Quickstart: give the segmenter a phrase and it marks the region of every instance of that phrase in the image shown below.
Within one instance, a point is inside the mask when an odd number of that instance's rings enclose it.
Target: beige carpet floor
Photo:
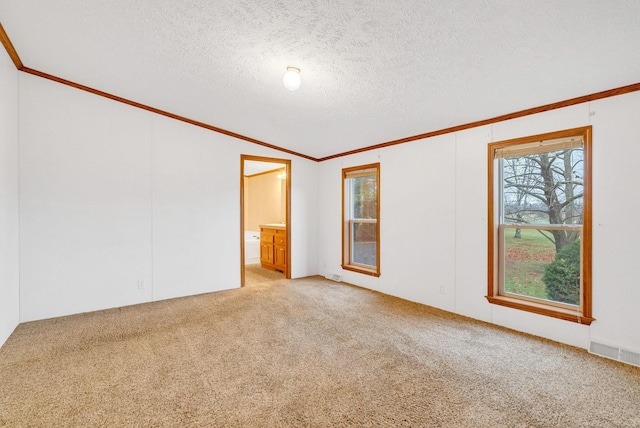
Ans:
[[[254,285],[265,282],[269,281],[273,281],[286,278],[282,272],[274,271],[262,268],[260,264],[252,264],[250,265],[245,265],[245,286]]]
[[[640,369],[593,356],[581,350],[521,334],[359,288],[314,277],[290,281],[280,280],[228,291],[21,324],[0,350],[0,426],[35,427],[350,427],[640,427]]]

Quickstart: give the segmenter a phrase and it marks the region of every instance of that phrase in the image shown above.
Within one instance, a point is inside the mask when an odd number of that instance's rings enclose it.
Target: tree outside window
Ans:
[[[587,127],[489,144],[490,168],[489,181],[490,205],[489,287],[488,298],[490,302],[586,323],[591,323],[591,262],[590,162],[591,128]]]
[[[380,272],[379,265],[379,164],[372,164],[351,168],[343,169],[343,268],[371,275],[378,276]]]

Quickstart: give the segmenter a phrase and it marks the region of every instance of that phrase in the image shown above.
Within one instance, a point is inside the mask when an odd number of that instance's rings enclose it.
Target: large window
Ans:
[[[380,163],[343,169],[343,214],[342,218],[343,252],[342,268],[375,276],[380,276],[380,247],[379,243],[380,227],[379,220],[380,186]]]
[[[591,126],[489,144],[489,273],[488,300],[492,303],[585,324],[593,322],[591,315]]]

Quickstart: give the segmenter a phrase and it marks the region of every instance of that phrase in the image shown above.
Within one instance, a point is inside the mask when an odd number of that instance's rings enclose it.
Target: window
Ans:
[[[591,316],[591,126],[489,144],[489,232],[488,301],[492,303],[589,325],[593,320]]]
[[[380,229],[379,219],[380,185],[380,163],[343,169],[343,214],[342,219],[343,253],[342,268],[374,276],[380,276],[380,247],[379,243]]]

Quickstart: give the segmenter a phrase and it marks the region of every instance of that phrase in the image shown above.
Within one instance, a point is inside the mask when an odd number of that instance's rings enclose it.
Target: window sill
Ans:
[[[564,320],[585,325],[589,325],[596,319],[572,311],[553,306],[530,302],[504,296],[486,296],[489,303],[508,307]]]
[[[353,265],[341,265],[342,269],[351,271],[376,277],[377,277],[381,276],[379,272],[375,270]]]

